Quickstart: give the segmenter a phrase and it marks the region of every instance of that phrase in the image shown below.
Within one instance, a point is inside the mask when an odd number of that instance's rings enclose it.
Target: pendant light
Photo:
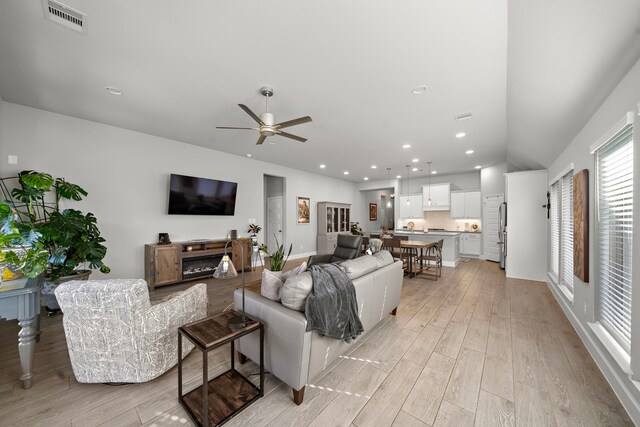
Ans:
[[[409,195],[410,188],[409,177],[409,168],[412,166],[410,165],[406,165],[407,171],[407,195]],[[407,197],[407,201],[406,203],[408,207],[410,204],[410,197]]]
[[[428,196],[427,205],[430,206],[432,205],[432,201],[430,197],[430,186],[431,168],[431,163],[433,163],[429,161],[428,164],[428,187],[429,191],[428,192]]]
[[[391,193],[389,199],[387,200],[386,207],[391,209],[392,205],[391,199],[393,194]],[[389,187],[391,187],[390,172],[391,168],[389,167],[386,168],[387,172],[388,179],[389,185]]]

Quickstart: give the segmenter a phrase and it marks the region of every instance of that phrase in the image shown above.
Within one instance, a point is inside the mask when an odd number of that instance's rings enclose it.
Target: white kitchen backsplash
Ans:
[[[429,211],[424,213],[424,219],[408,219],[402,220],[399,228],[401,228],[411,221],[415,223],[414,230],[419,230],[431,228],[440,228],[449,231],[465,231],[465,224],[468,224],[469,229],[473,223],[478,225],[478,231],[481,231],[481,220],[468,220],[452,219],[449,217],[450,211]]]

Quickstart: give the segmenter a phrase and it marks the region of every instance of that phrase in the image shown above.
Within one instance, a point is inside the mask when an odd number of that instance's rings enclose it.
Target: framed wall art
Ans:
[[[310,199],[307,197],[297,197],[297,224],[310,224]]]
[[[377,221],[377,204],[375,203],[369,203],[369,220],[372,221]]]

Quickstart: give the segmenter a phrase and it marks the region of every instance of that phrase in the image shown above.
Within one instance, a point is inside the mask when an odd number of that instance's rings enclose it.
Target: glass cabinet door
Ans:
[[[333,210],[331,207],[327,207],[327,232],[329,233],[333,232],[333,227],[332,229],[333,223],[333,219],[332,221],[333,214],[332,216]]]
[[[350,210],[349,208],[345,208],[345,217],[344,221],[345,225],[345,231],[350,231]]]
[[[339,230],[339,208],[335,207],[333,209],[333,232],[338,232]]]
[[[340,232],[342,232],[346,231],[345,222],[345,208],[340,208],[339,213],[340,211]]]

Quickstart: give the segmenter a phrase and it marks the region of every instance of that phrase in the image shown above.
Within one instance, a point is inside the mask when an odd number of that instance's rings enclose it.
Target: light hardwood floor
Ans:
[[[297,407],[292,401],[290,388],[272,376],[267,374],[266,395],[227,424],[231,426],[497,426],[571,426],[632,425],[629,418],[544,283],[507,279],[495,263],[470,259],[454,269],[445,268],[441,279],[436,282],[419,278],[404,280],[402,299],[397,316],[390,316],[361,339],[326,372],[307,386],[303,404]],[[38,343],[35,362],[37,375],[32,389],[23,391],[19,377],[19,366],[16,341],[18,329],[16,321],[0,321],[0,426],[6,426],[186,426],[192,423],[177,402],[177,374],[175,368],[150,383],[119,386],[78,383],[73,376],[67,352],[60,316],[49,318],[42,316],[42,340]],[[232,291],[238,281],[207,281],[209,285],[210,313],[219,312],[232,303]],[[186,390],[194,387],[199,380],[200,356],[195,350],[185,360]],[[228,350],[222,349],[210,354],[209,364],[211,376],[226,369]],[[155,300],[190,285],[158,288],[151,297]],[[240,367],[247,375],[257,372],[257,366],[251,362]],[[259,277],[259,271],[248,275],[248,279]]]

